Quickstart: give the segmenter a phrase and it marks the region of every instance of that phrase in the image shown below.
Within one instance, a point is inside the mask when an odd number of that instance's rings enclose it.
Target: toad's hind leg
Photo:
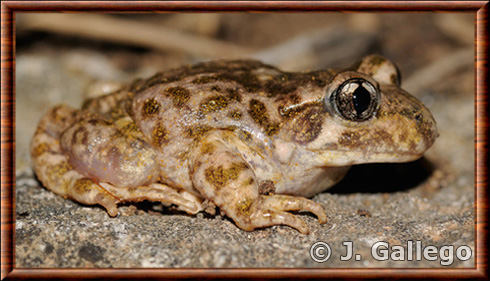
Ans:
[[[39,124],[31,143],[31,156],[33,163],[34,170],[38,178],[46,188],[66,198],[70,198],[78,202],[89,205],[99,204],[105,208],[110,216],[117,216],[117,204],[119,200],[89,178],[85,177],[74,169],[63,152],[59,140],[60,134],[73,122],[74,114],[76,110],[66,105],[60,105],[51,109],[48,113],[44,115]]]
[[[256,228],[278,225],[288,225],[307,235],[309,229],[303,220],[287,211],[308,211],[316,215],[320,223],[325,223],[327,219],[326,215],[322,207],[316,203],[305,198],[285,195],[264,195],[259,193],[258,185],[254,173],[236,150],[233,144],[241,141],[225,130],[207,134],[192,151],[190,161],[191,178],[195,188],[207,199],[213,202],[232,219],[241,229],[250,231]]]

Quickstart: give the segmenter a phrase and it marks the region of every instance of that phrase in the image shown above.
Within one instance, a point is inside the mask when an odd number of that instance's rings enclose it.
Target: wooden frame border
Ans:
[[[127,279],[140,278],[222,278],[226,277],[271,278],[299,277],[304,278],[423,278],[433,277],[446,278],[471,278],[488,279],[488,208],[488,129],[489,125],[488,102],[488,1],[297,1],[189,1],[149,2],[57,1],[35,2],[6,1],[1,3],[1,167],[1,278],[16,279],[34,278],[39,279],[67,278],[74,279],[101,278]],[[14,117],[15,109],[14,79],[15,55],[15,13],[22,12],[50,11],[95,12],[143,12],[156,10],[174,12],[192,12],[196,11],[219,12],[251,11],[262,12],[311,12],[334,11],[409,12],[418,11],[459,12],[474,12],[476,21],[475,48],[476,91],[475,98],[475,195],[476,223],[476,267],[467,269],[387,269],[383,268],[327,269],[308,268],[286,269],[269,268],[265,269],[199,269],[195,268],[175,269],[54,269],[39,269],[14,268],[14,257],[15,173],[15,139],[14,135],[15,121]]]

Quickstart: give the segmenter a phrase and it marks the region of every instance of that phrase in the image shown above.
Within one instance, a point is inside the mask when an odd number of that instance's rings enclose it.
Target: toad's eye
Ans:
[[[342,83],[330,96],[329,101],[334,110],[344,118],[351,121],[365,121],[372,117],[375,113],[378,106],[378,90],[374,85],[365,79],[361,78],[352,78]]]

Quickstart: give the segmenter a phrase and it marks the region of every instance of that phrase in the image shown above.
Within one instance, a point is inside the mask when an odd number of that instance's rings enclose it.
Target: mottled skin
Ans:
[[[308,228],[301,218],[287,211],[307,211],[316,214],[320,223],[325,223],[327,218],[322,206],[304,197],[310,197],[336,184],[353,164],[379,162],[403,162],[417,159],[431,146],[437,136],[435,122],[429,111],[417,100],[399,88],[400,80],[396,67],[382,56],[370,55],[348,69],[293,73],[284,72],[256,61],[221,61],[209,62],[160,73],[147,80],[139,80],[116,92],[87,100],[79,111],[63,104],[54,107],[42,118],[32,141],[31,152],[36,174],[46,187],[56,193],[85,204],[101,204],[111,216],[117,216],[117,203],[147,200],[173,205],[191,215],[203,210],[214,214],[216,205],[243,230],[283,224],[308,234]]]

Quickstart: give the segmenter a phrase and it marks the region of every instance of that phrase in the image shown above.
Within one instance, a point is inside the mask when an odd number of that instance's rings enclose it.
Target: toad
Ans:
[[[276,225],[287,225],[305,234],[309,232],[306,223],[294,211],[306,211],[316,215],[320,224],[328,221],[323,207],[309,198],[327,189],[340,181],[352,165],[364,163],[412,161],[422,156],[437,138],[436,123],[428,109],[418,100],[400,88],[400,77],[396,65],[380,55],[368,55],[349,68],[338,70],[332,69],[294,73],[283,71],[255,60],[210,61],[163,72],[145,80],[138,80],[114,92],[88,99],[79,110],[63,104],[54,107],[42,117],[31,143],[31,153],[35,173],[46,188],[64,197],[87,205],[100,204],[112,218],[118,214],[118,204],[126,202],[157,201],[190,214],[205,210],[213,214],[216,206],[242,229],[246,231]]]

